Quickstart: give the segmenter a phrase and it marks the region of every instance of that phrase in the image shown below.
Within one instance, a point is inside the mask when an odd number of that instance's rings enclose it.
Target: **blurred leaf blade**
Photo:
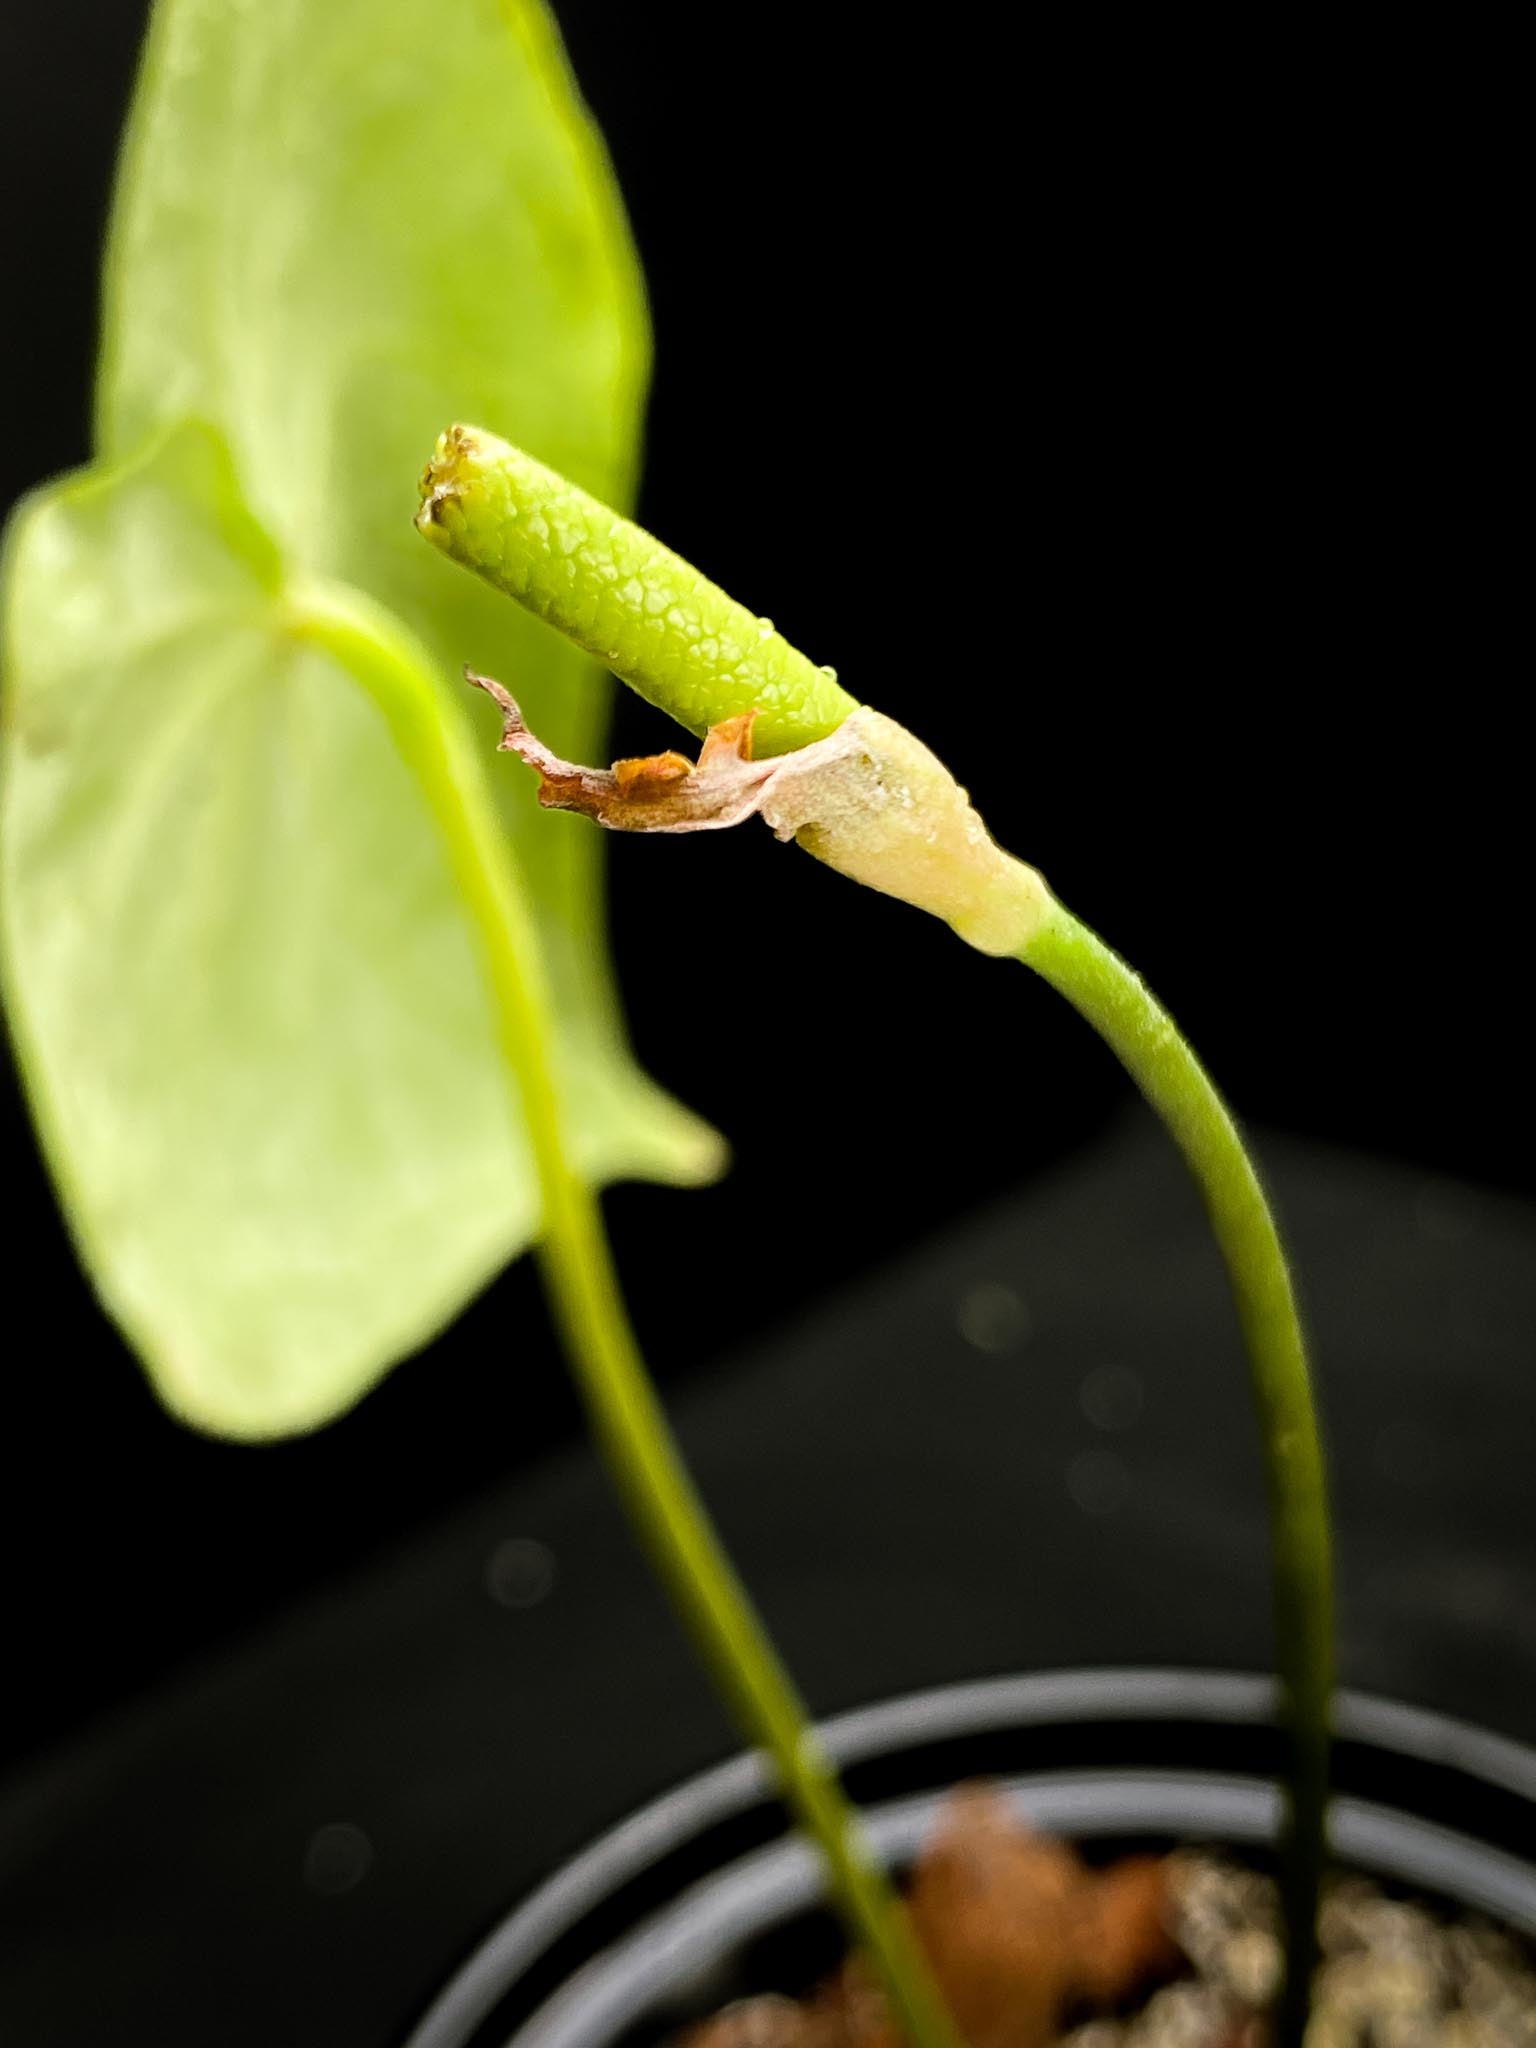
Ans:
[[[248,502],[299,571],[354,584],[390,607],[436,656],[451,690],[465,662],[508,679],[554,743],[578,759],[598,751],[610,685],[596,666],[526,614],[432,557],[411,529],[414,478],[442,427],[455,417],[487,419],[620,508],[632,495],[650,346],[642,283],[610,165],[572,82],[549,15],[535,0],[450,0],[426,9],[410,0],[269,0],[236,8],[224,0],[161,0],[153,20],[109,243],[104,342],[97,407],[101,453],[122,460],[150,434],[189,414],[217,423],[229,442]],[[599,851],[587,833],[549,833],[526,777],[503,776],[497,784],[544,927],[552,975],[574,1021],[612,1016],[607,964],[587,929]],[[476,706],[488,737],[496,721]]]
[[[74,1231],[98,1287],[173,1408],[206,1428],[251,1437],[310,1427],[339,1411],[445,1319],[537,1230],[537,1191],[465,916],[407,768],[355,681],[284,623],[291,592],[313,578],[345,579],[403,622],[450,717],[461,661],[495,663],[565,731],[591,739],[608,685],[565,644],[423,550],[409,526],[415,466],[445,420],[461,410],[505,420],[619,498],[630,488],[645,358],[644,310],[615,192],[543,14],[529,5],[275,2],[264,9],[160,0],[125,155],[110,261],[97,468],[37,495],[15,523],[6,554],[3,924],[5,981],[28,1084]],[[594,1177],[705,1178],[719,1167],[717,1140],[632,1068],[597,933],[597,835],[532,823],[531,791],[498,776],[556,983],[562,1101],[573,1151]]]

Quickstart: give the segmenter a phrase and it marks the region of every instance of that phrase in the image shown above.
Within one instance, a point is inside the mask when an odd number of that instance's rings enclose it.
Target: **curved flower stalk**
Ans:
[[[514,700],[492,679],[470,676],[502,706],[503,745],[538,772],[543,805],[581,811],[609,829],[671,832],[721,829],[754,814],[840,872],[944,918],[967,942],[992,955],[1017,957],[1059,990],[1106,1041],[1168,1128],[1199,1186],[1229,1277],[1247,1350],[1267,1465],[1277,1661],[1285,1694],[1290,1746],[1282,1883],[1287,1965],[1276,2030],[1283,2048],[1298,2048],[1306,2026],[1324,1838],[1333,1660],[1333,1588],[1324,1462],[1304,1340],[1283,1248],[1261,1184],[1228,1110],[1205,1071],[1139,976],[1053,896],[1038,873],[998,847],[947,768],[905,728],[855,700],[775,632],[652,537],[496,436],[458,425],[445,432],[422,477],[418,528],[428,540],[602,659],[643,696],[705,740],[697,763],[671,752],[598,770],[560,760],[529,731]]]

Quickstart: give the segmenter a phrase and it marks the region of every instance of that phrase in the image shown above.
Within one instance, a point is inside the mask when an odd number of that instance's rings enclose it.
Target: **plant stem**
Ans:
[[[801,1702],[717,1537],[684,1465],[640,1356],[622,1303],[597,1202],[588,1188],[567,1173],[557,1212],[553,1189],[545,1182],[550,1219],[544,1266],[595,1430],[648,1550],[743,1730],[774,1762],[784,1794],[821,1852],[851,1936],[870,1955],[914,2048],[960,2048],[926,1964],[834,1774]]]
[[[567,1351],[603,1453],[658,1573],[747,1739],[768,1752],[785,1798],[822,1853],[832,1894],[856,1943],[865,1949],[914,2048],[961,2048],[925,1961],[815,1734],[813,1726],[716,1534],[692,1483],[646,1370],[628,1319],[596,1195],[576,1171],[565,1149],[550,1049],[553,1036],[536,935],[468,730],[433,682],[431,659],[411,644],[392,619],[353,591],[307,586],[294,600],[288,625],[295,636],[325,647],[366,690],[385,718],[436,822],[476,932],[506,1068],[520,1094],[544,1203],[540,1260]]]
[[[1263,1440],[1270,1507],[1276,1648],[1292,1754],[1281,1876],[1287,1970],[1276,2022],[1280,2048],[1299,2048],[1305,2028],[1316,1952],[1316,1924],[1324,1839],[1333,1661],[1333,1583],[1324,1462],[1305,1347],[1284,1252],[1264,1192],[1227,1107],[1188,1045],[1141,979],[1096,934],[1057,904],[1018,956],[1063,994],[1107,1042],[1170,1131],[1199,1185],[1230,1279],[1250,1363]]]

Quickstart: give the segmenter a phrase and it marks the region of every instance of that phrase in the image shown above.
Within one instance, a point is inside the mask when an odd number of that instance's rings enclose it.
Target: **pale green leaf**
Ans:
[[[76,1235],[99,1288],[177,1411],[220,1432],[263,1436],[323,1421],[435,1328],[538,1227],[533,1179],[464,912],[406,764],[354,679],[291,632],[293,607],[316,578],[348,583],[395,614],[454,712],[463,661],[501,673],[574,752],[591,752],[607,684],[568,645],[422,548],[411,529],[415,471],[441,425],[459,413],[494,419],[613,498],[629,488],[644,362],[644,312],[611,179],[539,10],[490,0],[160,1],[132,125],[111,248],[97,467],[26,507],[8,546],[2,911],[7,992],[31,1094]],[[592,1174],[701,1178],[719,1163],[712,1136],[637,1075],[624,1049],[600,941],[596,835],[534,813],[523,777],[497,776],[558,989],[561,1097],[574,1152]]]

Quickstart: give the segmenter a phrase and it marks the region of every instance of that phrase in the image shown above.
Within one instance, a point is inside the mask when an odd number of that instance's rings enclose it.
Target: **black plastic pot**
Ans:
[[[408,2038],[412,2048],[641,2048],[752,1989],[802,1989],[837,1957],[841,1937],[821,1906],[814,1855],[789,1834],[758,1759],[742,1756],[683,1785],[608,1833],[519,1907],[473,1954]],[[1172,1841],[1223,1842],[1262,1862],[1277,1825],[1275,1691],[1268,1679],[1196,1671],[1078,1671],[957,1685],[842,1715],[823,1730],[882,1853],[897,1865],[910,1857],[945,1790],[970,1776],[1004,1779],[1039,1826],[1077,1839],[1089,1855]],[[1422,1895],[1478,1910],[1516,1931],[1536,1936],[1536,1752],[1458,1722],[1388,1702],[1344,1693],[1338,1702],[1333,1847],[1341,1862]]]

